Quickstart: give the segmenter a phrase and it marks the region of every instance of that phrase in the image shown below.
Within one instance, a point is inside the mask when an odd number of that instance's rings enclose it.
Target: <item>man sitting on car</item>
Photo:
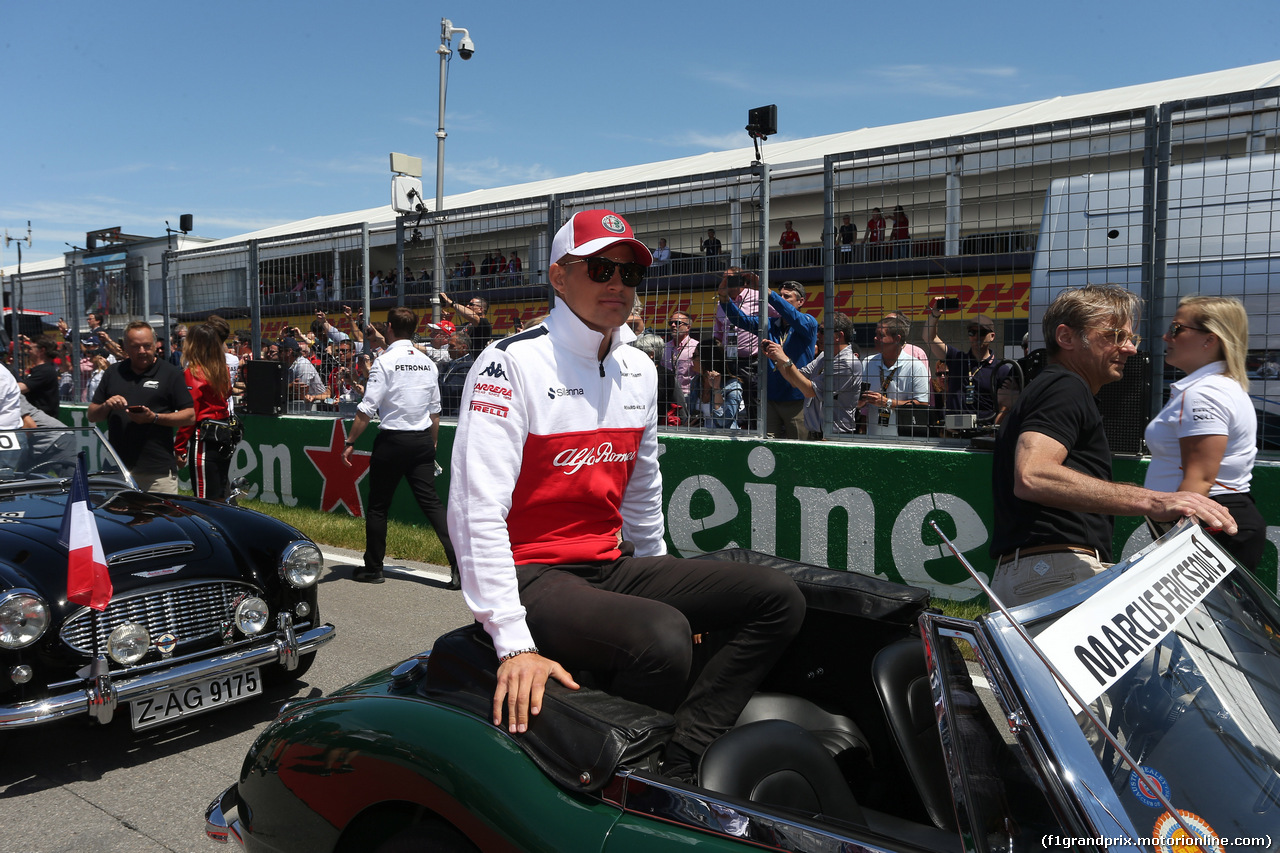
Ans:
[[[609,673],[613,693],[675,714],[676,728],[664,756],[663,772],[671,778],[692,782],[699,757],[712,740],[732,726],[748,700],[802,625],[805,599],[789,576],[770,568],[721,561],[680,559],[666,555],[656,428],[656,373],[651,359],[628,344],[635,336],[625,324],[652,255],[621,218],[605,209],[578,212],[555,234],[549,276],[558,297],[549,317],[539,325],[488,346],[475,361],[466,381],[454,444],[448,516],[466,601],[493,641],[499,662],[492,720],[499,726],[505,705],[510,732],[524,732],[540,708],[549,677],[576,690],[572,669]],[[716,648],[693,680],[693,636],[716,634]]]

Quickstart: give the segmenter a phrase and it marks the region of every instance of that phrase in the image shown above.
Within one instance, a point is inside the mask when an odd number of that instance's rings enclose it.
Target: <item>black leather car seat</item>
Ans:
[[[799,726],[814,735],[832,756],[839,757],[851,750],[870,761],[871,753],[870,744],[854,721],[849,717],[826,710],[808,699],[789,694],[761,692],[754,694],[736,721],[735,726],[739,727],[763,720],[786,720]]]
[[[819,815],[866,827],[865,817],[828,749],[812,734],[793,722],[775,719],[757,721],[733,729],[713,742],[704,753],[698,770],[701,787],[731,796],[812,816]]]
[[[939,828],[954,831],[957,825],[923,648],[920,639],[908,637],[883,648],[872,661],[872,676],[894,738],[930,820]]]

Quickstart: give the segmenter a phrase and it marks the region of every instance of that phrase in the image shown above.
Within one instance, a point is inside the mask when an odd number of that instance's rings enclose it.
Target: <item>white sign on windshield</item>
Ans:
[[[1198,526],[1193,523],[1066,615],[1036,638],[1037,644],[1086,703],[1092,702],[1130,669],[1181,622],[1237,564]]]

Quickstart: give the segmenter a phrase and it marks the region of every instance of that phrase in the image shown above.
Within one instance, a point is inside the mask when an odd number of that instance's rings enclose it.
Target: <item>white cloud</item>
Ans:
[[[537,163],[531,164],[504,162],[495,157],[474,161],[462,162],[446,161],[446,181],[454,184],[455,189],[459,184],[475,188],[490,188],[549,179],[558,176],[558,172]],[[434,183],[434,177],[430,175],[430,180]]]
[[[966,97],[990,95],[992,83],[1015,81],[1019,75],[1019,69],[1009,66],[968,67],[949,65],[906,64],[893,66],[873,66],[863,78],[830,76],[817,79],[798,77],[793,79],[756,69],[728,70],[721,68],[699,68],[692,71],[693,76],[707,85],[729,91],[761,94],[782,91],[795,100],[817,100],[830,101],[841,98],[863,98],[878,94]],[[881,80],[881,85],[867,85],[867,77]]]
[[[872,74],[884,81],[895,93],[951,97],[968,97],[991,95],[991,84],[1016,80],[1019,74],[1018,69],[1006,66],[980,67],[973,68],[916,64],[910,64],[873,69]]]

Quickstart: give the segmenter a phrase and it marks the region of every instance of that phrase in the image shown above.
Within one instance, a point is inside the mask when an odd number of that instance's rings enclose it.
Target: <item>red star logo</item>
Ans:
[[[321,512],[330,512],[341,502],[354,517],[363,517],[363,505],[358,485],[367,472],[371,459],[371,453],[364,451],[354,451],[350,460],[352,467],[348,468],[342,461],[347,435],[343,421],[334,418],[330,445],[326,447],[305,446],[304,451],[321,476],[323,482],[320,508]]]

